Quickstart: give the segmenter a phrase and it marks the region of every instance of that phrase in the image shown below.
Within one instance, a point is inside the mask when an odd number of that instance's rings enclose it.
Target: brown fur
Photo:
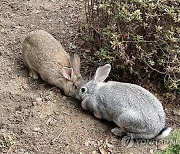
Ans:
[[[70,61],[70,55],[65,51],[60,43],[51,35],[47,32],[43,30],[35,30],[37,31],[30,32],[23,42],[22,51],[23,56],[25,64],[26,64],[29,70],[29,75],[35,79],[37,79],[39,74],[44,81],[45,81],[60,88],[60,89],[64,90],[65,94],[70,96],[74,96],[75,97],[77,93],[76,90],[82,80],[82,78],[80,74],[80,60],[78,55],[74,54]],[[75,70],[74,70],[72,65],[70,64],[75,65],[77,66],[74,66]]]

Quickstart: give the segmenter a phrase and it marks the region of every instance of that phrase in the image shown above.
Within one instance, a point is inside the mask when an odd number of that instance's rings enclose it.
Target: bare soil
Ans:
[[[0,3],[0,153],[15,154],[60,154],[64,153],[69,154],[94,154],[99,153],[103,154],[110,153],[115,154],[119,153],[126,154],[133,154],[152,153],[156,146],[140,145],[134,145],[128,149],[123,146],[121,140],[115,136],[110,131],[114,125],[105,121],[99,120],[92,116],[92,114],[83,111],[78,101],[72,98],[65,96],[61,90],[46,83],[40,79],[34,80],[28,76],[28,71],[23,62],[21,54],[21,45],[28,32],[37,29],[43,29],[49,32],[58,40],[62,43],[67,52],[75,52],[79,53],[82,59],[82,73],[85,79],[90,70],[94,68],[87,59],[89,59],[87,51],[76,45],[75,39],[81,35],[78,33],[79,25],[84,22],[84,2],[81,0],[10,0],[1,0]],[[180,129],[179,106],[169,102],[170,106],[165,100],[165,110],[167,114],[167,123],[171,125],[174,129]]]

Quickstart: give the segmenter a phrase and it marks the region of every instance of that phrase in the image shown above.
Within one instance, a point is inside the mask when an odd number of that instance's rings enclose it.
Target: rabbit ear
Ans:
[[[71,65],[72,69],[73,67],[74,73],[78,76],[82,75],[80,73],[80,57],[76,54],[74,52],[70,57]]]
[[[70,80],[73,74],[73,68],[63,67],[62,70],[62,74],[66,79]]]
[[[95,81],[95,83],[103,82],[108,76],[110,72],[111,68],[111,65],[109,64],[105,64],[105,65],[98,68],[97,68],[94,79]]]

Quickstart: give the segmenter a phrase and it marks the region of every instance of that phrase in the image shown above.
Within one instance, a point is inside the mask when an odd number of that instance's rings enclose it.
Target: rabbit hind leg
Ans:
[[[116,133],[116,134],[120,134],[122,131],[123,129],[125,133],[128,134],[128,132],[132,132],[127,136],[137,137],[136,136],[137,133],[137,136],[142,134],[140,133],[142,132],[146,132],[146,129],[145,131],[143,126],[144,125],[142,125],[144,121],[143,120],[136,111],[132,110],[129,109],[128,111],[124,112],[118,116],[118,117],[114,119],[114,122],[119,126],[118,128],[120,129],[116,129],[112,131]],[[132,133],[133,132],[135,133]]]
[[[135,133],[137,134],[133,133],[127,133],[125,134],[133,139],[151,139],[155,137],[154,134],[146,133]]]
[[[133,139],[150,139],[155,137],[151,134],[143,133],[136,133],[138,134],[132,133],[128,133],[124,131],[124,129],[117,127],[114,128],[110,131],[115,135],[120,137],[127,136]]]
[[[123,127],[125,131],[127,135],[127,136],[132,137],[134,139],[140,138],[147,139],[153,138],[155,136],[155,132],[153,131],[153,127],[148,126],[148,124],[145,128],[144,123],[146,122],[144,118],[137,112],[133,110],[129,110],[123,113],[116,119],[115,123],[120,127],[121,125],[122,129]]]
[[[30,68],[30,67],[26,61],[25,59],[24,62],[27,67],[29,72],[29,76],[33,78],[34,79],[38,79],[39,78],[38,74],[34,69]]]

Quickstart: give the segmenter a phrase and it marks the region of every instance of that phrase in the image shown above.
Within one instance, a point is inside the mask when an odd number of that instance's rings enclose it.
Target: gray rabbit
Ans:
[[[83,109],[92,111],[95,117],[101,119],[101,118],[105,119],[109,121],[113,121],[118,127],[111,130],[113,134],[120,136],[125,133],[128,136],[134,138],[132,139],[141,138],[147,139],[154,138],[160,139],[169,135],[171,131],[171,127],[165,127],[165,114],[162,106],[158,99],[151,93],[145,89],[140,86],[134,84],[111,81],[105,83],[104,81],[108,76],[110,72],[111,68],[111,64],[106,64],[106,65],[99,67],[96,71],[94,78],[90,81],[86,82],[80,87],[79,91],[79,95],[82,100],[81,104]]]

